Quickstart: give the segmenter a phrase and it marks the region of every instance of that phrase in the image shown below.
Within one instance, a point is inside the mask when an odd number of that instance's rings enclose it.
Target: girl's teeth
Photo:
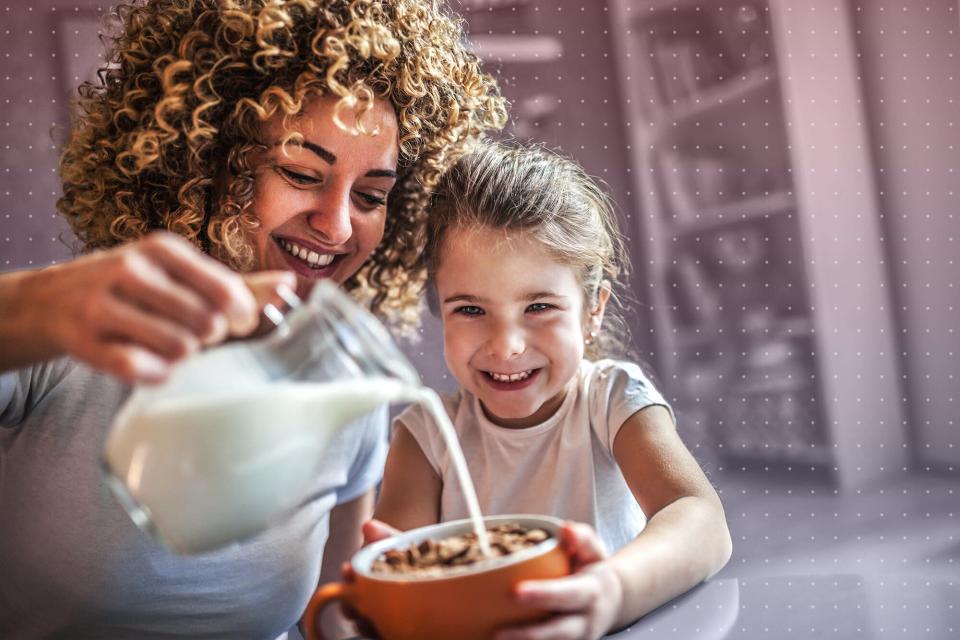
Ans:
[[[321,267],[329,265],[333,260],[335,256],[328,254],[320,254],[314,251],[309,250],[289,241],[282,240],[280,244],[290,254],[306,262],[312,267]]]
[[[513,374],[500,374],[491,372],[490,375],[495,381],[504,382],[516,382],[527,378],[531,374],[532,370]]]

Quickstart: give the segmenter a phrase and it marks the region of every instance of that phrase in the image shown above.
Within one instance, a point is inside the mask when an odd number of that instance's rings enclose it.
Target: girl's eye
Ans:
[[[526,310],[533,313],[540,313],[556,308],[552,305],[547,303],[534,303],[529,305]]]
[[[320,179],[312,176],[297,172],[287,168],[277,166],[276,170],[279,174],[288,180],[298,185],[307,186],[315,185],[320,183]]]
[[[483,314],[483,310],[476,306],[466,305],[468,306],[461,306],[454,309],[454,313],[457,314],[469,316],[477,316]]]

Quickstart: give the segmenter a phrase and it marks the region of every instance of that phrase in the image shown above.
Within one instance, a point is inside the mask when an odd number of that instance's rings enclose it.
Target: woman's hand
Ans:
[[[231,335],[246,335],[258,326],[259,306],[245,279],[174,234],[162,232],[114,249],[98,252],[61,265],[23,274],[13,295],[6,288],[4,297],[17,321],[13,331],[4,326],[4,336],[33,335],[34,344],[21,347],[21,365],[66,353],[127,382],[164,380],[174,362],[198,350],[202,346],[216,343]],[[294,275],[278,272],[257,275],[261,284],[268,279],[294,286]]]
[[[572,575],[564,578],[549,580],[530,580],[519,583],[516,588],[516,600],[521,604],[550,611],[554,614],[545,621],[526,626],[505,628],[497,633],[496,640],[577,640],[598,638],[607,632],[614,624],[621,606],[623,591],[619,580],[608,560],[604,545],[591,526],[580,523],[566,523],[561,530],[560,543],[571,559]]]

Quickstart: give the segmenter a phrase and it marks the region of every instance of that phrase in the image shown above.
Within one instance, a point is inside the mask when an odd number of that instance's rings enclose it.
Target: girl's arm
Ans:
[[[650,406],[634,414],[624,423],[614,442],[614,455],[632,492],[649,518],[647,525],[637,538],[608,559],[592,527],[570,523],[564,528],[561,541],[573,560],[575,574],[563,579],[523,582],[517,589],[518,602],[556,612],[547,621],[530,626],[506,629],[497,636],[498,640],[580,639],[597,638],[612,629],[624,626],[708,578],[724,566],[731,554],[732,544],[720,500],[695,460],[680,440],[668,411],[664,407]]]
[[[661,406],[650,406],[636,413],[625,422],[614,442],[614,455],[628,484],[648,519],[647,525],[638,537],[607,561],[622,587],[622,602],[613,627],[623,626],[712,576],[726,564],[732,552],[732,543],[720,499],[698,464],[682,442],[667,409]]]
[[[397,422],[388,452],[380,495],[374,514],[375,519],[401,530],[406,530],[438,522],[440,515],[441,478],[434,470],[419,445],[402,422]]]

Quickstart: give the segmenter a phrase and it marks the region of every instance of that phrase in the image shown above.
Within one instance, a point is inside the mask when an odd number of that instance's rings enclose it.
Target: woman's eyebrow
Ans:
[[[306,140],[301,141],[291,141],[290,144],[295,144],[299,145],[315,154],[328,164],[333,165],[337,162],[337,156],[320,145]],[[369,171],[364,175],[367,177],[386,177],[394,179],[398,178],[397,171],[390,169],[374,169]]]
[[[332,165],[336,163],[337,159],[336,155],[319,145],[305,140],[300,142],[294,142],[294,144],[299,144],[303,147],[311,151],[327,163]]]

